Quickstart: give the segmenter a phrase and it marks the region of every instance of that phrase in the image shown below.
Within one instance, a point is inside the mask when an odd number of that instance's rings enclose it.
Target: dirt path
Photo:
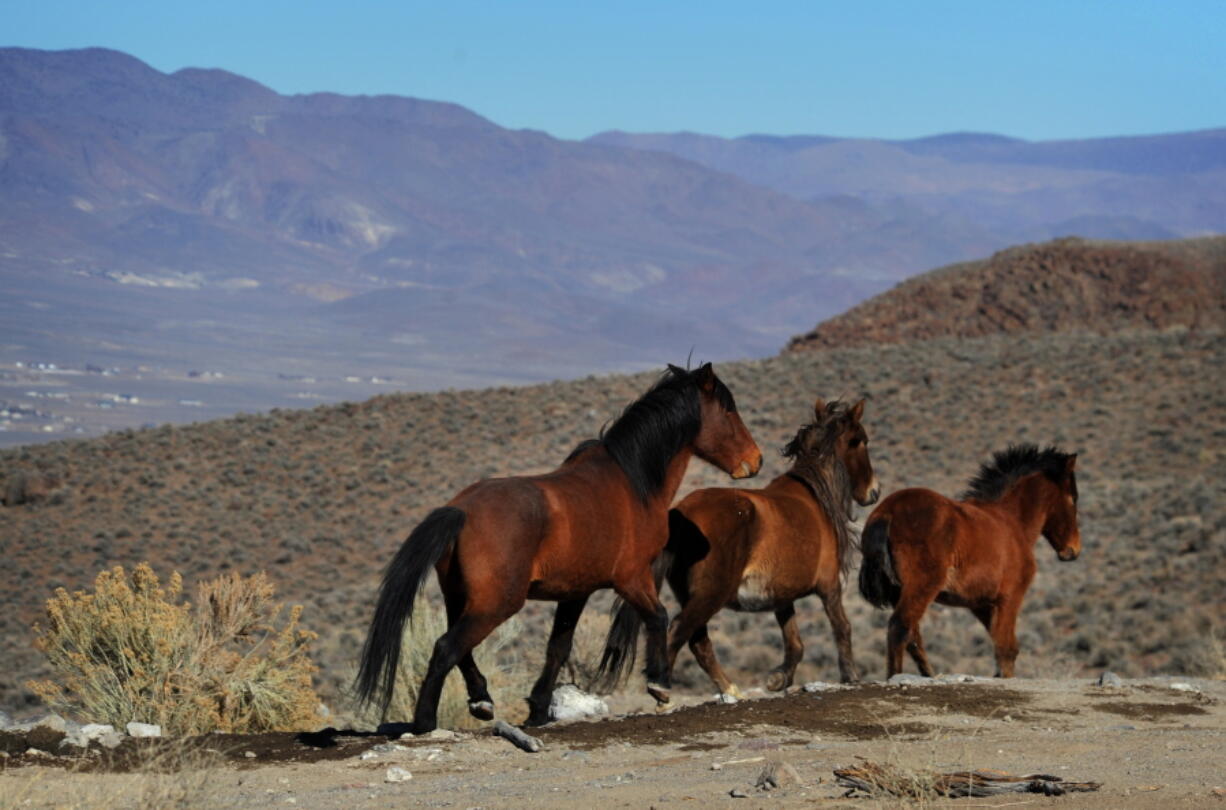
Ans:
[[[169,776],[65,772],[74,764],[23,755],[10,757],[0,779],[0,807],[98,806],[106,796],[110,806],[191,806],[245,807],[290,806],[344,810],[398,806],[465,808],[682,807],[903,807],[901,801],[844,798],[832,770],[865,759],[916,769],[956,770],[990,768],[1018,774],[1047,773],[1069,780],[1102,782],[1099,792],[1058,797],[1020,796],[933,802],[928,806],[1114,808],[1226,807],[1226,711],[1226,681],[1156,679],[1126,681],[1122,688],[1100,688],[1084,681],[1019,680],[900,686],[873,685],[747,700],[731,707],[689,699],[669,714],[650,712],[536,730],[546,750],[528,755],[485,733],[465,733],[452,740],[416,739],[392,750],[386,737],[368,734],[273,735],[203,738],[196,746],[225,752],[225,763],[206,771],[181,770]],[[767,792],[754,786],[761,770],[772,761],[789,763],[801,780]],[[412,774],[404,783],[385,781],[392,766]]]

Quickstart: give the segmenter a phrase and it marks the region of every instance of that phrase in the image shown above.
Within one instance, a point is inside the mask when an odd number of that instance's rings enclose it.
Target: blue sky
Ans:
[[[1096,2],[1032,0],[1025,2],[768,2],[483,2],[440,0],[434,2],[231,0],[186,3],[173,0],[5,0],[0,44],[51,49],[99,46],[125,51],[166,72],[189,66],[226,68],[288,94],[324,90],[353,94],[387,93],[458,102],[506,127],[540,129],[563,138],[583,138],[602,130],[702,132],[727,136],[757,133],[907,138],[952,131],[987,131],[1038,140],[1181,131],[1226,126],[1226,1]]]

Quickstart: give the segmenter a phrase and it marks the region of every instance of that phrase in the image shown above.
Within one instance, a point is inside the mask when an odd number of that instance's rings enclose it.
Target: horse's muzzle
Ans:
[[[732,474],[732,479],[742,479],[754,477],[760,469],[762,464],[763,458],[761,453],[759,453],[756,460],[752,465],[747,461],[742,461],[741,463]]]
[[[1080,551],[1076,549],[1064,549],[1058,552],[1058,558],[1062,561],[1071,561],[1075,560],[1079,557]]]

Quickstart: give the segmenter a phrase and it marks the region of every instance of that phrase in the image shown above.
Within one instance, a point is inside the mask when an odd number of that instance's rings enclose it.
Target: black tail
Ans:
[[[457,538],[465,523],[466,513],[454,507],[442,507],[432,511],[412,532],[395,555],[385,572],[376,609],[363,648],[355,689],[361,704],[377,703],[385,714],[392,697],[405,624],[411,617],[417,593],[430,571]]]
[[[872,520],[863,531],[861,542],[863,559],[859,574],[859,589],[862,596],[871,604],[879,608],[893,607],[900,597],[900,588],[893,578],[892,573],[894,569],[891,561],[889,545],[889,519]]]

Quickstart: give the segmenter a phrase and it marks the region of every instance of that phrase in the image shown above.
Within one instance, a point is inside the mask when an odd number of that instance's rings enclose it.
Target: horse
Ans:
[[[918,624],[931,602],[968,608],[988,631],[994,644],[997,677],[1012,678],[1019,649],[1015,629],[1023,598],[1037,570],[1034,546],[1041,534],[1047,539],[1061,561],[1076,560],[1082,548],[1077,516],[1076,454],[1065,454],[1054,446],[1041,450],[1034,444],[1011,445],[984,464],[957,501],[927,489],[911,488],[892,493],[869,516],[862,535],[863,560],[858,587],[865,600],[879,608],[893,607],[887,630],[888,677],[902,671],[904,646],[924,677],[934,674],[925,652]]]
[[[693,491],[670,512],[670,533],[667,548],[653,569],[658,581],[665,577],[682,606],[668,632],[668,671],[670,675],[681,647],[687,642],[698,663],[719,689],[721,701],[731,702],[742,695],[723,671],[708,635],[708,620],[722,608],[756,612],[773,610],[784,637],[784,661],[768,677],[767,688],[779,692],[790,686],[804,651],[793,602],[815,592],[821,599],[836,641],[841,679],[845,682],[859,680],[852,653],[850,624],[842,606],[842,583],[850,568],[856,542],[850,523],[853,499],[864,507],[876,503],[880,490],[869,459],[867,434],[861,423],[865,405],[864,399],[849,407],[838,400],[827,405],[819,397],[814,406],[814,421],[801,427],[781,453],[793,461],[789,470],[760,489],[709,488]],[[633,663],[640,620],[631,605],[617,607],[600,666],[606,690],[615,686]]]
[[[692,456],[697,456],[735,478],[749,478],[759,471],[763,455],[740,418],[732,394],[708,363],[691,372],[671,365],[658,381],[597,438],[582,442],[555,471],[541,475],[482,480],[469,486],[424,519],[408,537],[387,567],[361,656],[355,691],[362,704],[378,703],[385,721],[392,694],[403,633],[420,586],[434,567],[444,598],[449,628],[436,642],[415,705],[412,731],[420,735],[437,727],[437,705],[446,675],[458,664],[467,688],[470,714],[481,720],[494,719],[494,704],[471,652],[494,629],[521,609],[527,599],[557,601],[544,667],[528,698],[530,725],[546,724],[557,674],[569,655],[575,628],[590,594],[609,586],[641,615],[649,633],[649,691],[661,704],[669,701],[669,679],[665,664],[666,611],[659,601],[651,565],[668,540],[668,509]]]

